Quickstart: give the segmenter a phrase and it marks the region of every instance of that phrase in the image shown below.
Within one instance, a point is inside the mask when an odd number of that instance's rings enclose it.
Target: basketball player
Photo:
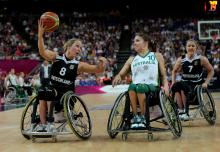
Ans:
[[[137,33],[134,38],[133,47],[137,54],[136,56],[132,56],[128,59],[118,75],[116,75],[113,81],[113,86],[121,82],[122,78],[123,77],[131,70],[132,77],[132,81],[128,89],[132,110],[134,115],[132,119],[131,120],[131,124],[130,128],[133,129],[138,128],[142,128],[149,127],[147,126],[149,122],[148,118],[145,118],[145,114],[146,110],[145,107],[146,98],[145,94],[147,94],[150,92],[160,91],[160,80],[162,80],[162,83],[166,94],[168,95],[169,93],[168,82],[166,78],[166,71],[164,65],[164,59],[161,53],[155,52],[154,51],[156,50],[152,50],[152,43],[148,36],[143,33]],[[138,115],[137,110],[137,102],[139,103],[141,112],[141,115]]]
[[[67,92],[68,91],[74,91],[75,87],[75,80],[77,76],[77,74],[81,72],[94,73],[100,73],[104,72],[105,68],[106,60],[104,57],[100,57],[98,65],[91,65],[87,63],[78,61],[75,59],[77,55],[79,55],[81,51],[82,46],[82,42],[78,39],[71,39],[67,41],[64,45],[64,49],[65,53],[63,54],[59,54],[50,50],[46,50],[44,46],[44,41],[43,36],[45,31],[45,27],[43,26],[42,22],[38,21],[38,42],[39,54],[46,60],[51,61],[53,62],[50,73],[50,80],[51,86],[49,87],[44,87],[39,89],[38,96],[40,104],[39,106],[40,108],[40,115],[41,125],[39,125],[37,130],[45,132],[46,131],[51,131],[51,129],[47,127],[52,125],[45,125],[47,124],[46,117],[47,105],[47,101],[59,101],[63,94]]]
[[[214,71],[212,65],[211,65],[206,57],[201,55],[197,55],[196,51],[197,49],[197,44],[195,40],[191,39],[187,41],[186,45],[186,49],[187,53],[181,57],[178,58],[177,61],[174,66],[172,73],[172,92],[174,93],[177,100],[178,107],[179,109],[179,113],[184,113],[180,115],[180,119],[183,120],[189,120],[189,116],[188,112],[189,108],[187,101],[190,101],[191,93],[193,93],[195,86],[198,85],[202,84],[203,89],[204,88],[208,88],[207,87],[210,81],[214,74]],[[207,70],[208,74],[206,79],[204,82],[202,77],[203,73],[203,67]],[[181,73],[182,77],[180,82],[176,82],[176,77],[177,73]]]

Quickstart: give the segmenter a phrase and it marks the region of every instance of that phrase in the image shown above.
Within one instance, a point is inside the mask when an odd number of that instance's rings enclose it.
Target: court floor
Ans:
[[[109,93],[107,94],[90,94],[81,96],[89,108],[93,126],[92,135],[90,139],[84,141],[78,138],[74,134],[59,136],[57,138],[57,142],[53,143],[51,139],[38,139],[33,144],[31,140],[27,140],[21,135],[19,125],[23,108],[16,109],[0,112],[0,152],[41,152],[53,152],[63,151],[71,152],[69,151],[84,152],[129,152],[138,151],[161,152],[220,152],[220,119],[218,115],[220,107],[220,93],[213,93],[216,105],[217,115],[216,125],[210,126],[204,119],[185,122],[183,124],[183,133],[181,137],[177,139],[174,138],[171,132],[157,132],[153,133],[154,137],[152,141],[147,141],[147,134],[129,134],[127,141],[123,141],[120,134],[114,139],[110,139],[107,133],[106,127],[110,109],[118,94],[116,93]]]

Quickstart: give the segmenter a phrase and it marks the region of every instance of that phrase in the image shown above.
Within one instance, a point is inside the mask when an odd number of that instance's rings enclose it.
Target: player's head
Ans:
[[[11,74],[15,74],[15,69],[13,67],[10,71]]]
[[[135,51],[140,52],[146,50],[148,48],[148,44],[149,40],[148,36],[143,33],[136,33],[134,39],[133,43],[133,47]]]
[[[156,46],[154,42],[149,38],[148,34],[141,32],[140,33],[136,33],[134,38],[133,47],[135,50],[136,51],[138,52],[149,48],[151,52],[152,51],[156,51],[155,48],[156,50]]]
[[[196,53],[197,46],[197,42],[195,40],[191,39],[187,41],[186,44],[186,48],[187,54],[192,55],[195,53]]]
[[[64,49],[65,53],[69,56],[67,57],[73,58],[81,52],[82,44],[81,40],[77,39],[71,39],[67,41],[64,45]]]

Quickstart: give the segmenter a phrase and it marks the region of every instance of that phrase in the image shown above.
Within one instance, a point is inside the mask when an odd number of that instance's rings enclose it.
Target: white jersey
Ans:
[[[10,74],[7,76],[9,77],[8,80],[8,87],[10,85],[14,85],[14,86],[18,85],[17,80],[17,76],[13,74],[14,75]]]
[[[136,55],[133,60],[131,64],[132,79],[132,83],[135,84],[151,84],[155,86],[159,86],[159,67],[158,62],[156,56],[154,52],[150,52],[145,56],[143,57],[139,55]]]

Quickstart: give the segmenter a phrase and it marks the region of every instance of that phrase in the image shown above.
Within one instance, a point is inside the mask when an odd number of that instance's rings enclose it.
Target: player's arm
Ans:
[[[121,82],[122,79],[125,75],[126,77],[126,75],[130,70],[131,64],[133,60],[134,57],[129,57],[129,58],[126,62],[123,67],[120,71],[115,77],[112,83],[113,87]]]
[[[173,68],[172,73],[172,83],[173,85],[176,81],[176,77],[177,73],[181,70],[181,57],[179,57],[176,62]]]
[[[169,89],[166,73],[165,64],[164,59],[161,53],[156,52],[155,54],[157,59],[159,63],[159,66],[161,77],[162,82],[164,90],[167,95],[169,94]]]
[[[207,87],[207,86],[214,75],[214,70],[208,59],[206,57],[202,56],[201,59],[201,64],[207,71],[208,72],[207,77],[203,85],[203,87]]]
[[[6,89],[8,86],[7,81],[8,83],[9,77],[9,75],[7,75],[4,80],[4,85]]]
[[[38,44],[39,54],[45,59],[49,61],[52,61],[56,59],[57,53],[49,50],[46,50],[44,46],[44,42],[43,35],[45,30],[45,26],[44,28],[42,22],[38,21]]]
[[[82,72],[93,73],[101,73],[105,71],[105,66],[107,61],[106,58],[102,57],[101,58],[100,56],[98,65],[91,65],[85,62],[81,62],[79,63],[78,72]]]

